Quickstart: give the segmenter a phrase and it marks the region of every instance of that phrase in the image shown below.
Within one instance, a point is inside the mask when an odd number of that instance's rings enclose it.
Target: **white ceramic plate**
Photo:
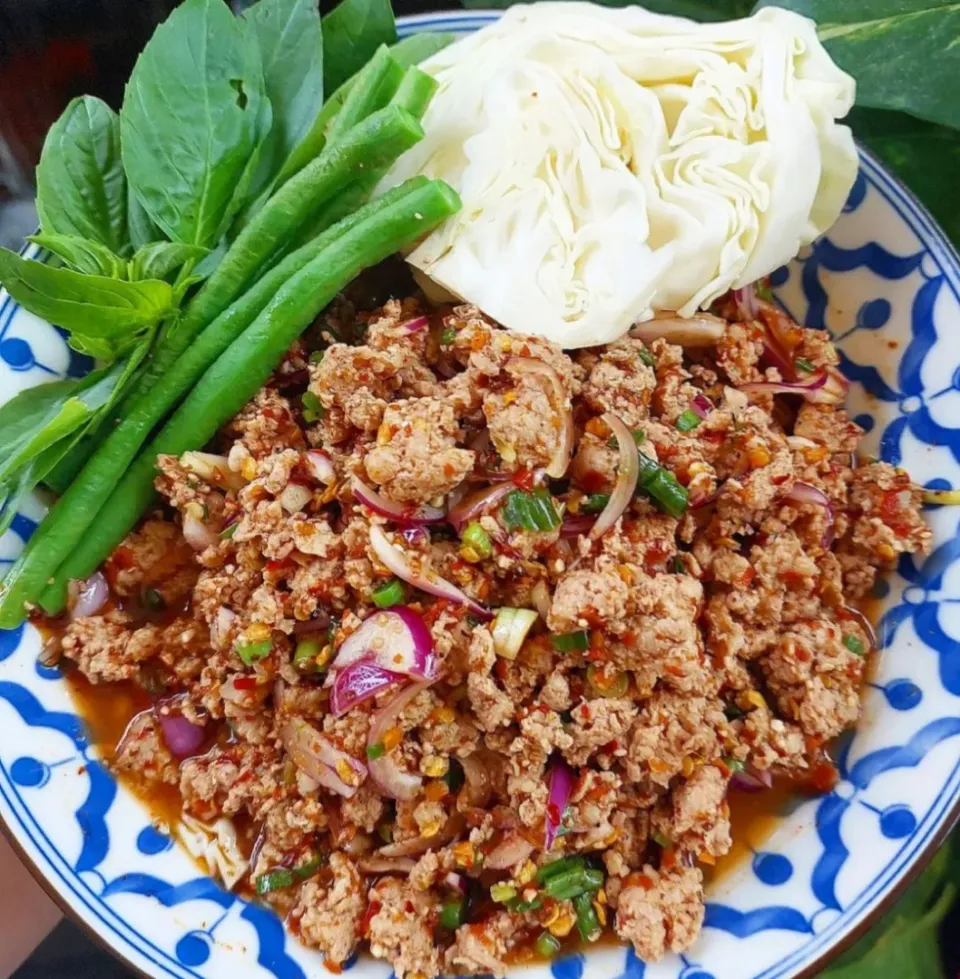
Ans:
[[[703,935],[688,954],[647,967],[624,947],[604,947],[523,973],[567,979],[642,979],[783,979],[820,968],[828,955],[876,915],[942,840],[956,815],[960,788],[960,542],[956,537],[960,510],[929,511],[936,549],[920,566],[907,557],[884,587],[881,664],[867,694],[863,722],[840,754],[841,779],[833,793],[799,805],[753,857],[711,891]],[[161,833],[135,798],[119,787],[98,760],[57,671],[37,666],[38,635],[28,627],[0,634],[0,816],[12,840],[61,904],[122,959],[152,977],[295,979],[324,974],[319,956],[298,946],[272,912],[222,891]],[[851,413],[869,433],[868,451],[907,468],[918,483],[941,488],[960,484],[960,259],[925,210],[873,159],[864,155],[858,180],[840,221],[823,240],[774,277],[778,297],[801,323],[831,330],[842,351],[842,368],[852,382]],[[24,387],[86,368],[56,330],[21,309],[0,294],[0,391],[4,400]],[[498,15],[452,13],[405,19],[400,30],[475,30]],[[43,511],[39,500],[19,516],[0,544],[0,565],[13,559]],[[356,979],[383,979],[389,968],[367,958],[347,964]]]

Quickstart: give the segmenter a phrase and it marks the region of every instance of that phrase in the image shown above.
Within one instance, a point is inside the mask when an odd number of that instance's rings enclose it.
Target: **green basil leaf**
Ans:
[[[389,0],[343,0],[332,11],[323,17],[323,51],[324,91],[332,92],[364,66],[381,44],[393,45],[397,38],[394,16]]]
[[[127,277],[127,263],[104,245],[92,240],[71,235],[61,235],[50,233],[42,233],[27,237],[28,240],[44,248],[78,271],[122,280]]]
[[[129,277],[133,280],[155,279],[164,280],[189,262],[193,264],[205,258],[209,253],[209,249],[194,245],[170,242],[155,242],[138,249],[129,264]]]
[[[447,32],[424,32],[407,36],[399,41],[390,48],[390,53],[399,64],[404,68],[417,65],[451,44],[456,38],[455,34]]]
[[[857,104],[868,107],[902,111],[939,124],[960,128],[960,104],[951,85],[944,82],[960,74],[960,4],[943,0],[761,0],[758,6],[774,5],[790,9],[814,19],[820,37],[828,51],[841,67],[857,79]]]
[[[75,236],[96,241],[124,258],[131,252],[127,227],[127,184],[121,160],[120,124],[116,113],[102,101],[89,95],[72,100],[47,134],[37,172],[37,206],[43,232]]]
[[[120,281],[102,276],[85,274],[64,268],[53,268],[40,262],[28,260],[7,249],[0,249],[0,280],[15,301],[34,314],[71,332],[71,342],[79,341],[84,351],[101,357],[107,348],[84,340],[126,341],[130,336],[154,325],[172,310],[174,292],[168,283],[156,279],[137,282]]]
[[[260,53],[266,93],[272,106],[272,124],[260,151],[260,156],[250,193],[256,193],[268,184],[311,125],[323,102],[323,47],[321,23],[316,0],[262,0],[244,13],[243,22]]]
[[[960,183],[955,175],[960,171],[960,132],[900,113],[858,108],[851,114],[850,122],[856,136],[884,161],[923,201],[953,242],[960,242]]]
[[[128,187],[128,236],[134,251],[148,244],[163,240],[164,235],[151,219],[133,192]]]
[[[222,0],[186,0],[158,27],[136,63],[128,83],[120,116],[123,162],[129,182],[148,215],[172,241],[209,247],[222,237],[247,188],[270,109],[265,93],[258,51]]]

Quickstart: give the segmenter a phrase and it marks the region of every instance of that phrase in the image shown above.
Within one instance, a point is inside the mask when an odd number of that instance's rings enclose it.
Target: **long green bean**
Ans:
[[[156,437],[139,456],[102,507],[93,525],[56,573],[54,580],[41,597],[41,604],[51,615],[63,608],[68,579],[90,575],[128,533],[152,498],[156,459],[159,454],[177,454],[203,445],[258,391],[290,345],[345,285],[364,269],[379,262],[432,228],[459,208],[457,194],[444,182],[432,181],[387,204],[382,197],[370,204],[365,218],[337,238],[278,290],[267,306],[233,344],[210,367]]]
[[[380,207],[396,202],[429,183],[425,177],[417,177],[343,220],[335,227],[288,256],[204,330],[152,389],[138,391],[125,409],[123,417],[43,521],[0,586],[0,628],[11,628],[23,619],[23,603],[36,601],[46,583],[83,537],[98,512],[156,425],[161,422],[202,374],[257,317],[281,287],[341,236],[364,222]]]

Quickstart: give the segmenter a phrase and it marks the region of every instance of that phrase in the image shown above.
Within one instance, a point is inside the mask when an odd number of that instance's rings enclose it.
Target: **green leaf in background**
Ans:
[[[244,13],[243,22],[260,53],[266,93],[273,107],[271,128],[260,150],[260,158],[250,191],[255,194],[270,182],[313,122],[323,103],[323,44],[321,23],[316,0],[261,0]]]
[[[77,236],[98,242],[122,257],[131,251],[127,229],[127,184],[121,160],[120,122],[115,112],[100,100],[89,95],[72,100],[48,132],[37,172],[37,205],[42,228],[47,233]]]
[[[0,280],[15,301],[34,314],[71,332],[71,343],[79,342],[84,351],[101,358],[124,348],[130,336],[156,324],[172,310],[173,290],[168,283],[157,280],[130,282],[77,272],[66,268],[53,268],[40,262],[28,260],[7,249],[0,249]],[[110,341],[106,345],[86,341]]]
[[[138,249],[129,264],[129,278],[134,281],[152,279],[165,280],[173,273],[189,262],[191,267],[209,254],[209,250],[200,246],[169,242],[155,242]]]
[[[940,124],[960,128],[960,103],[952,81],[960,76],[960,4],[952,0],[763,0],[758,6],[781,6],[813,18],[818,24],[818,34],[829,52],[839,65],[857,79],[857,102],[859,106],[901,111]]]
[[[960,170],[960,132],[917,119],[903,113],[856,108],[849,119],[857,137],[889,166],[911,190],[921,198],[950,238],[960,244],[960,181],[956,178]]]
[[[172,241],[209,247],[218,241],[242,201],[238,199],[256,165],[256,151],[270,117],[258,51],[222,0],[187,0],[158,27],[136,63],[128,83],[120,116],[123,162],[130,184],[147,213]]]
[[[90,239],[77,236],[42,233],[27,237],[28,240],[46,249],[77,271],[119,279],[127,278],[127,263],[104,245]]]
[[[394,15],[389,0],[343,0],[340,4],[322,19],[323,31],[323,49],[324,91],[332,93],[344,82],[362,68],[381,44],[393,45],[397,39]]]
[[[134,251],[149,243],[162,240],[164,235],[151,219],[133,192],[128,185],[128,237]]]

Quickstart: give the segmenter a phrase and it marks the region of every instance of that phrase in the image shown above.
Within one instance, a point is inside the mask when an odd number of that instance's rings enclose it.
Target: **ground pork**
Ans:
[[[646,962],[656,962],[669,951],[679,953],[689,948],[697,936],[704,916],[704,906],[702,876],[698,869],[679,866],[659,872],[648,865],[642,871],[642,883],[631,884],[630,878],[618,897],[616,921],[616,933],[625,940],[632,942],[638,956]]]
[[[152,711],[144,711],[136,716],[129,724],[118,746],[114,764],[116,768],[152,782],[162,782],[175,785],[179,780],[179,765],[165,742],[159,722]]]
[[[293,920],[298,922],[300,935],[305,943],[321,950],[327,960],[335,964],[342,964],[351,954],[361,937],[360,928],[367,904],[363,879],[350,858],[340,853],[331,853],[329,866],[333,878],[329,886],[312,879],[301,889],[298,903],[293,912]]]
[[[440,973],[440,956],[433,939],[432,929],[437,910],[437,904],[431,893],[415,889],[394,878],[385,878],[376,884],[369,893],[369,902],[373,912],[368,922],[370,950],[374,957],[388,959],[398,979],[417,975],[432,979]]]

